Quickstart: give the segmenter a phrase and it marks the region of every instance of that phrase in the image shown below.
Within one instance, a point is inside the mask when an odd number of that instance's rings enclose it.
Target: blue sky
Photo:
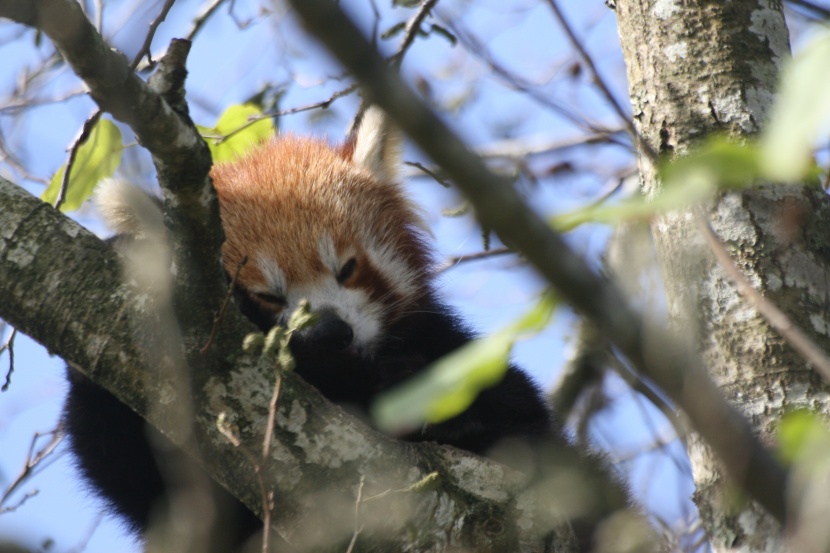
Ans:
[[[323,100],[349,82],[330,78],[341,73],[322,49],[304,35],[290,15],[278,7],[271,16],[260,17],[255,2],[236,2],[237,19],[254,21],[242,30],[222,11],[213,18],[195,42],[190,56],[188,90],[192,114],[197,123],[210,126],[225,107],[244,100],[266,83],[286,85],[281,109]],[[441,37],[417,41],[405,60],[404,73],[411,82],[427,82],[435,104],[458,106],[444,116],[473,146],[485,146],[503,139],[568,139],[579,132],[570,122],[492,76],[492,68]],[[563,78],[575,58],[548,10],[537,2],[492,0],[474,3],[461,0],[440,2],[438,23],[455,22],[479,38],[497,62],[520,74],[540,91],[612,128],[620,124],[583,77]],[[16,370],[10,391],[0,395],[0,488],[4,488],[22,467],[33,433],[51,430],[56,424],[65,388],[62,362],[20,335],[16,342]],[[0,538],[19,537],[36,549],[47,539],[54,539],[57,551],[73,551],[94,528],[100,508],[75,478],[68,454],[61,452],[17,493],[17,498],[36,488],[40,492],[16,512],[0,515]],[[463,264],[442,274],[443,295],[481,332],[497,330],[530,308],[545,285],[511,256]],[[65,150],[94,106],[80,94],[68,101],[49,104],[21,114],[0,113],[0,129],[34,174],[47,180],[66,157]],[[631,158],[617,147],[607,147],[584,154],[540,156],[531,160],[538,172],[566,159],[583,166],[598,165],[591,156],[602,155],[603,163],[596,171],[574,172],[557,181],[520,184],[541,212],[561,211],[593,200]],[[688,515],[690,487],[680,447],[675,441],[669,455],[659,450],[635,457],[633,490],[671,522]],[[635,399],[620,381],[612,378],[607,388],[615,403],[593,429],[599,445],[613,444],[623,453],[636,451],[651,439],[652,423],[659,434],[669,434],[666,423]],[[446,218],[440,210],[460,206],[462,198],[425,178],[410,180],[409,191],[424,208],[443,257],[481,250],[480,234],[471,217]],[[600,2],[561,2],[623,105],[628,105],[613,13]],[[574,316],[559,309],[551,326],[535,338],[518,343],[514,358],[544,386],[552,385],[567,355]],[[160,2],[123,2],[106,2],[106,28],[119,31],[107,34],[114,45],[132,56]],[[24,65],[37,66],[50,45],[35,46],[32,31],[13,41],[22,29],[0,22],[0,95],[7,95]],[[282,131],[309,132],[340,139],[357,105],[356,95],[339,100],[322,118],[316,112],[284,117],[280,122]],[[91,536],[86,552],[138,551],[138,546],[107,516]],[[184,35],[201,3],[189,0],[178,2],[155,37],[153,51],[160,52],[171,37]],[[572,245],[598,263],[609,229],[587,228],[568,236]],[[133,147],[126,152],[121,171],[124,176],[152,184],[152,169],[146,156]],[[66,68],[56,71],[42,91],[43,98],[81,90],[77,80]],[[0,173],[22,184],[34,194],[41,194],[42,184],[24,179],[10,167],[0,165]],[[390,8],[381,0],[384,26],[406,19],[412,11]],[[72,216],[93,231],[104,234],[92,210],[86,207]],[[371,14],[364,2],[346,2],[370,30]],[[399,38],[381,44],[386,53],[394,52]],[[407,148],[406,160],[423,160],[417,151]],[[8,357],[0,356],[0,375],[4,375]],[[669,457],[680,459],[678,468]]]

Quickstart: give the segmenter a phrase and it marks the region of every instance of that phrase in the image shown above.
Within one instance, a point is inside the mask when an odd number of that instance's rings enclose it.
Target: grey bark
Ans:
[[[697,142],[717,131],[738,139],[756,134],[765,120],[774,95],[779,68],[790,52],[781,1],[743,0],[727,2],[624,0],[617,2],[619,29],[627,70],[635,123],[643,141],[662,156],[671,158],[688,153]],[[829,415],[827,385],[737,291],[707,247],[691,210],[659,215],[651,225],[664,279],[671,323],[677,330],[694,333],[693,346],[702,353],[708,370],[722,392],[747,419],[763,443],[774,444],[777,423],[786,411],[800,407]],[[766,184],[744,192],[723,192],[705,206],[703,211],[739,269],[760,292],[780,308],[825,351],[830,351],[827,293],[830,203],[822,190],[811,186]],[[698,434],[688,440],[697,491],[694,496],[715,551],[774,551],[783,546],[782,527],[755,502],[738,502],[717,458]],[[642,189],[647,196],[661,191],[654,158],[640,154]]]
[[[553,542],[556,551],[573,551],[570,531],[548,513],[537,512],[532,494],[525,495],[523,477],[500,465],[454,449],[427,444],[406,444],[378,434],[323,399],[316,391],[291,374],[284,375],[272,446],[266,460],[258,462],[275,376],[275,366],[268,358],[243,355],[240,347],[221,352],[222,369],[199,380],[203,384],[186,390],[179,383],[182,357],[158,355],[148,359],[146,343],[161,343],[171,328],[157,325],[157,313],[147,310],[147,296],[122,280],[115,253],[86,230],[10,182],[0,178],[0,298],[0,316],[103,385],[178,444],[189,447],[209,473],[260,514],[263,506],[255,473],[259,472],[276,499],[271,521],[280,534],[300,551],[309,546],[322,551],[348,540],[359,527],[366,546],[392,551],[442,551],[456,547],[485,551],[541,552],[552,529],[558,537]],[[225,426],[240,443],[235,447],[217,425],[220,412],[225,414]],[[358,488],[363,498],[378,497],[360,505],[355,516]],[[186,406],[193,405],[193,420]]]
[[[753,435],[747,422],[728,405],[705,372],[699,355],[659,328],[646,324],[642,316],[632,309],[614,284],[596,275],[548,224],[529,208],[506,181],[490,172],[476,156],[393,74],[367,41],[336,5],[326,0],[290,0],[309,28],[362,83],[371,99],[387,111],[421,149],[436,161],[470,201],[485,227],[495,229],[506,243],[516,246],[539,272],[554,285],[564,298],[590,319],[629,360],[635,368],[659,386],[685,412],[692,424],[712,447],[738,484],[779,519],[783,519],[785,473]]]
[[[177,276],[170,295],[152,293],[159,283],[149,286],[134,277],[124,279],[114,252],[83,228],[9,182],[0,178],[0,316],[50,349],[118,397],[188,452],[199,457],[209,474],[260,514],[264,508],[263,495],[273,494],[272,526],[296,549],[341,550],[353,534],[360,533],[360,550],[433,551],[462,548],[484,551],[573,551],[573,534],[555,511],[537,509],[532,490],[525,492],[524,478],[500,465],[449,448],[401,443],[379,434],[356,421],[291,374],[283,375],[272,447],[260,458],[276,372],[271,359],[242,354],[241,345],[247,326],[233,307],[226,312],[206,354],[202,354],[225,291],[218,251],[221,235],[215,194],[207,174],[211,161],[180,100],[183,93],[175,73],[183,74],[185,50],[177,48],[178,61],[149,87],[128,69],[125,60],[107,47],[72,0],[9,1],[0,3],[0,15],[40,28],[48,35],[87,84],[99,105],[130,125],[153,156],[165,194],[165,213]]]

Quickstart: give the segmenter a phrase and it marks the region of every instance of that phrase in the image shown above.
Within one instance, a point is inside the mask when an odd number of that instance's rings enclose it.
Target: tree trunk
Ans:
[[[790,52],[781,2],[762,0],[736,0],[729,2],[622,0],[617,3],[619,31],[626,63],[635,124],[644,144],[639,161],[645,195],[659,194],[660,183],[651,149],[662,158],[684,155],[701,138],[715,132],[738,138],[756,134],[767,117],[781,64]],[[745,415],[764,443],[773,444],[778,421],[785,412],[800,407],[828,414],[827,385],[736,290],[723,267],[716,261],[706,243],[693,210],[661,214],[652,223],[652,232],[662,270],[671,325],[686,335],[692,335],[723,395]],[[744,192],[722,192],[701,210],[743,274],[761,294],[778,306],[825,351],[830,351],[827,289],[830,203],[821,189],[798,185],[763,185]],[[774,551],[783,544],[779,525],[757,504],[736,502],[736,496],[710,449],[695,435],[687,443],[697,490],[694,497],[715,551]]]

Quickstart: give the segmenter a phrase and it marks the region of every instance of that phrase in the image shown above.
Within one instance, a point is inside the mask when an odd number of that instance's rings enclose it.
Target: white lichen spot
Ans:
[[[749,28],[749,31],[757,35],[759,39],[768,43],[770,48],[777,59],[774,61],[777,63],[782,59],[789,56],[789,46],[788,35],[782,13],[780,10],[771,9],[768,2],[759,2],[760,9],[754,11],[751,16],[752,23]]]
[[[177,396],[175,388],[170,382],[163,382],[159,389],[157,398],[158,402],[162,405],[171,405],[175,403],[177,399]]]
[[[718,116],[719,122],[738,124],[743,131],[747,132],[753,132],[757,129],[757,125],[753,120],[746,104],[742,90],[735,89],[730,91],[724,91],[716,97],[711,98],[711,104]]]
[[[294,400],[286,418],[280,417],[283,427],[290,432],[298,435],[303,434],[303,428],[308,418],[306,411],[302,406],[299,401]]]
[[[38,250],[38,245],[34,242],[21,242],[9,251],[7,258],[11,263],[16,265],[20,268],[24,268],[32,263]]]
[[[484,463],[478,460],[470,458],[462,458],[451,466],[451,473],[452,477],[465,483],[465,489],[477,495],[486,499],[498,502],[505,502],[509,497],[505,491],[496,489],[492,486],[492,482],[500,480],[503,476],[503,470],[499,467],[490,463]]]
[[[73,221],[67,221],[65,220],[61,222],[60,230],[70,238],[76,238],[80,233],[83,229],[78,224]]]
[[[753,245],[757,242],[757,237],[753,223],[749,213],[742,205],[742,199],[739,194],[729,193],[722,198],[717,207],[717,220],[713,225],[714,229],[722,241]]]
[[[688,55],[688,43],[684,42],[679,42],[668,46],[664,49],[664,53],[667,59],[671,62],[676,63],[686,59]]]
[[[823,317],[815,313],[810,315],[810,321],[814,330],[819,334],[828,335],[827,324]]]
[[[771,272],[767,274],[767,291],[774,292],[782,288],[783,280],[778,272]]]
[[[812,388],[809,383],[801,381],[790,382],[784,391],[786,396],[786,401],[788,405],[805,406],[808,404],[808,399],[812,392]]]
[[[753,87],[747,87],[744,92],[747,109],[756,121],[763,121],[767,120],[769,111],[774,102],[775,96],[770,90],[760,89]],[[766,78],[759,74],[753,71],[753,74],[757,81],[765,82]]]
[[[661,20],[666,20],[672,17],[680,10],[679,2],[676,0],[656,0],[652,9],[652,12],[654,16]]]

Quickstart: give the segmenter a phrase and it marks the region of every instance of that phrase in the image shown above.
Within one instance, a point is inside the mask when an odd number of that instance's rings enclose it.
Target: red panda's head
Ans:
[[[288,135],[276,138],[239,160],[215,166],[211,174],[219,196],[222,222],[226,236],[222,251],[226,271],[233,275],[244,258],[248,260],[239,273],[237,284],[260,311],[273,315],[275,323],[292,312],[302,298],[307,300],[314,312],[331,314],[348,326],[350,344],[369,354],[387,326],[412,309],[429,289],[430,259],[421,218],[395,180],[399,156],[397,139],[389,133],[383,113],[371,107],[349,142],[338,150],[319,140]]]
[[[370,357],[386,330],[404,315],[419,309],[419,302],[429,294],[430,254],[424,239],[427,234],[418,213],[402,191],[396,179],[399,156],[399,138],[390,131],[383,112],[371,107],[350,139],[339,149],[318,140],[289,135],[273,139],[239,160],[215,166],[211,174],[219,197],[221,217],[226,237],[222,252],[225,269],[232,276],[245,258],[236,283],[243,296],[243,311],[264,330],[284,321],[303,298],[325,321],[317,335]],[[97,203],[109,225],[122,235],[128,235],[146,242],[163,243],[165,232],[159,202],[128,183],[112,180],[99,184]]]

